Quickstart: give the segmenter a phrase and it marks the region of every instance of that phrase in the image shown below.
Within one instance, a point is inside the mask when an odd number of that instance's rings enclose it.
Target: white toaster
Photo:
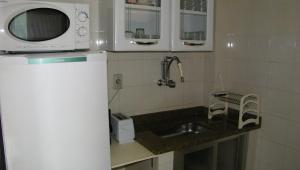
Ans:
[[[112,134],[115,137],[120,144],[130,143],[133,142],[135,137],[134,126],[132,118],[131,118],[120,113],[116,113],[111,115]]]

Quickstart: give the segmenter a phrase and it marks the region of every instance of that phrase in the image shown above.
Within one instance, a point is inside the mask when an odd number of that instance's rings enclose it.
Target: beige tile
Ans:
[[[152,110],[157,108],[161,108],[165,107],[164,103],[163,98],[161,95],[163,94],[163,88],[160,87],[156,85],[153,86],[145,86],[143,89],[143,93],[144,97],[140,99],[143,100],[144,100],[145,104],[144,109],[147,110]]]
[[[209,101],[210,93],[214,91],[215,90],[214,85],[214,83],[212,82],[207,82],[209,83],[204,83],[203,92],[203,105],[205,106],[209,106]]]
[[[272,3],[272,16],[270,21],[273,26],[272,30],[269,31],[273,33],[274,34],[279,34],[296,33],[294,32],[298,30],[295,27],[298,19],[297,12],[297,4],[296,0],[289,0],[285,1],[279,0],[273,0]]]
[[[175,88],[163,87],[159,87],[163,90],[163,94],[162,94],[159,96],[163,99],[163,103],[162,107],[169,107],[182,106],[183,104],[183,84],[179,83],[178,82]]]
[[[270,40],[270,45],[269,54],[267,60],[269,61],[276,62],[289,63],[293,63],[295,59],[296,51],[296,39],[294,35],[274,35],[276,36],[272,36]],[[279,24],[277,25],[281,25],[283,24]]]
[[[108,82],[108,88],[113,88],[113,75],[115,74],[119,74],[121,73],[119,69],[119,62],[117,61],[108,61],[108,67],[107,65],[108,69],[107,67],[108,71],[108,76],[107,74],[108,78],[107,76]]]
[[[117,93],[116,94],[117,91],[113,89],[109,88],[108,91],[108,95],[109,105],[108,105],[112,112],[112,113],[116,113],[120,112],[120,91]],[[114,94],[115,96],[113,100],[113,98]]]
[[[199,58],[194,58],[188,59],[183,61],[183,67],[185,79],[186,82],[193,81],[199,81],[204,80],[204,58],[201,56],[197,57]],[[177,76],[179,75],[177,74],[176,74]]]
[[[114,54],[114,58],[112,59],[117,60],[124,61],[141,60],[145,59],[154,54],[150,53],[138,52],[115,52]]]
[[[292,98],[293,98],[291,109],[291,111],[290,120],[294,121],[298,123],[300,123],[300,94],[294,94]]]
[[[157,85],[158,80],[161,79],[161,60],[143,60],[143,65],[142,63],[143,71],[143,77],[142,75],[143,80],[143,84],[148,85]]]
[[[123,85],[126,86],[132,86],[143,85],[143,75],[145,68],[143,68],[143,60],[121,60],[123,61],[119,61],[119,63],[118,67],[119,71],[123,76]]]
[[[273,164],[271,163],[269,163],[262,161],[258,166],[256,170],[282,170],[283,165],[282,167],[282,165],[279,166],[277,165],[281,163],[277,163],[277,162]]]
[[[261,159],[259,164],[260,164],[258,169],[263,170],[282,170],[283,166],[283,162],[284,158],[285,147],[283,145],[277,144],[267,140],[263,139],[261,145]]]
[[[294,81],[293,77],[294,73],[293,67],[291,67],[291,64],[275,63],[271,63],[269,68],[268,87],[271,88],[283,90],[287,91],[291,91],[294,84],[293,81]]]
[[[199,82],[191,82],[189,83],[185,83],[184,86],[184,97],[183,95],[184,101],[184,105],[192,105],[199,106],[204,105],[204,101],[203,103],[204,98],[203,83]]]
[[[213,74],[214,77],[213,81],[209,81],[209,83],[214,83],[214,88],[215,86],[216,90],[228,90],[229,86],[229,82],[233,81],[234,80],[234,76],[230,73],[232,73],[231,69],[232,63],[233,61],[229,59],[222,58],[220,59],[216,59],[215,70]],[[213,75],[211,74],[207,75],[209,76]]]
[[[216,4],[215,9],[217,18],[216,16],[216,24],[215,29],[216,27],[216,32],[224,30],[226,32],[231,30],[232,26],[232,22],[230,22],[233,15],[232,0],[224,1],[220,0],[216,0],[215,2]]]
[[[163,102],[162,99],[161,95],[163,92],[161,88],[156,86],[135,86],[131,87],[127,87],[123,89],[120,92],[120,111],[126,113],[130,115],[144,113],[149,110],[162,107]]]
[[[231,36],[231,38],[227,41],[233,43],[234,47],[232,49],[231,47],[231,52],[232,56],[230,56],[234,59],[238,59],[239,60],[247,58],[249,54],[247,51],[248,47],[248,35],[241,33],[232,33]]]
[[[124,113],[127,113],[132,116],[133,112],[135,113],[144,109],[146,104],[144,98],[143,91],[143,87],[135,86],[137,87],[127,87],[123,88],[120,92],[120,111]]]
[[[247,79],[244,81],[251,86],[267,87],[267,79],[268,77],[267,70],[269,66],[269,64],[265,62],[257,61],[251,61],[247,62],[247,71],[246,75]]]
[[[289,122],[288,126],[287,137],[287,146],[291,147],[292,148],[297,149],[300,153],[300,145],[299,147],[300,139],[299,131],[300,127],[300,124],[295,122]]]
[[[215,64],[216,60],[215,53],[211,53],[212,55],[205,57],[204,58],[204,81],[205,83],[214,82],[215,77],[216,73],[216,68],[217,68]]]
[[[250,34],[248,40],[248,51],[247,49],[248,55],[248,59],[254,61],[265,62],[268,55],[269,41],[269,36],[265,35]]]
[[[295,61],[298,67],[300,67],[300,30],[299,30],[296,36],[297,38],[296,39],[297,43],[296,41],[297,45],[296,52],[294,53],[296,53],[295,57]],[[299,22],[299,26],[298,29],[300,27],[300,23]],[[300,10],[299,8],[299,12],[300,14]]]
[[[269,114],[265,114],[263,117],[262,129],[261,130],[264,137],[264,138],[278,143],[285,144],[286,144],[287,134],[287,129],[288,121]]]
[[[300,75],[299,77],[300,71],[300,58],[298,62],[294,62],[296,63],[292,66],[293,68],[293,83],[294,81],[293,85],[293,88],[294,92],[299,93],[300,93]]]
[[[271,89],[267,89],[265,96],[264,94],[264,99],[263,103],[264,107],[263,112],[270,114],[276,115],[287,119],[290,117],[292,102],[293,101],[291,93],[290,93],[283,91],[275,90]]]
[[[237,60],[232,60],[232,61],[229,66],[230,70],[229,68],[229,77],[230,75],[229,79],[233,82],[238,83],[244,83],[248,81],[247,74],[248,74],[247,71],[247,65],[249,65],[245,62]]]
[[[285,154],[284,165],[284,169],[287,170],[299,170],[300,168],[300,162],[299,160],[300,156],[300,152],[298,149],[298,151],[293,149],[287,148]]]
[[[272,0],[255,0],[250,2],[252,2],[252,8],[251,6],[253,13],[252,11],[252,15],[249,19],[251,22],[250,28],[251,28],[250,32],[253,33],[261,35],[269,35],[272,28],[272,25],[270,24],[272,4]]]

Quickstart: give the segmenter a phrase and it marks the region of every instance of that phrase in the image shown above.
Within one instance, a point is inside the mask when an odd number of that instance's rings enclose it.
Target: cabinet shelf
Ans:
[[[148,5],[131,4],[125,4],[125,7],[128,9],[134,9],[141,10],[156,11],[160,11],[161,9],[161,7],[152,6]]]
[[[180,13],[183,14],[197,15],[201,15],[206,16],[207,14],[207,12],[196,11],[190,10],[180,10]]]

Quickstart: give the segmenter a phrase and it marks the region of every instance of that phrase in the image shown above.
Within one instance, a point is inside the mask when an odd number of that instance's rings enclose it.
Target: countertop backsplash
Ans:
[[[204,73],[207,60],[210,57],[211,53],[199,53],[195,52],[191,53],[178,53],[158,52],[150,52],[146,53],[109,53],[108,69],[108,78],[109,96],[110,100],[115,93],[117,91],[113,89],[113,74],[123,74],[123,87],[116,96],[111,105],[112,112],[121,112],[130,115],[136,115],[160,111],[176,109],[195,106],[200,106],[204,105],[205,87],[209,82],[208,82]],[[162,61],[163,57],[168,55],[175,55],[179,57],[183,64],[183,69],[185,78],[185,82],[181,83],[178,69],[176,67],[174,63],[171,68],[171,78],[175,80],[177,84],[176,88],[161,87],[157,85],[157,81],[161,78],[161,67],[160,62]]]

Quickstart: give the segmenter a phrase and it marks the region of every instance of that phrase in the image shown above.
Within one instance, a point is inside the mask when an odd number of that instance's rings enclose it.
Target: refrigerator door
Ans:
[[[107,96],[107,62],[105,53],[102,54],[93,54],[89,55],[63,58],[29,58],[24,57],[7,59],[6,57],[2,58],[2,64],[0,64],[0,95],[2,126],[7,166],[7,170],[110,170],[110,153]]]

